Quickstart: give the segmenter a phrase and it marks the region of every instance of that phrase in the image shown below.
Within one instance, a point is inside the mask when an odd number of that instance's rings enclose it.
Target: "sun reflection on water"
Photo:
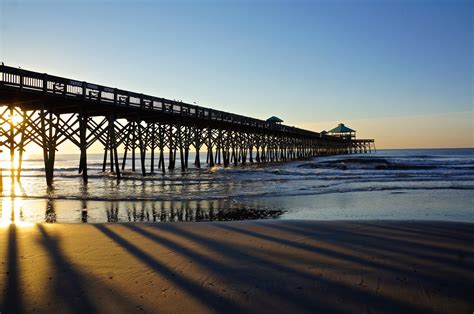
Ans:
[[[13,224],[17,226],[23,227],[32,226],[33,224],[24,220],[25,212],[23,201],[21,197],[23,193],[21,186],[15,179],[10,180],[4,180],[3,185],[1,205],[0,212],[1,210],[1,215],[0,226],[3,227]],[[10,196],[3,196],[5,189],[7,192],[9,188],[10,192]]]
[[[11,162],[9,151],[3,150],[4,151],[0,151],[0,167],[1,175],[5,178],[11,176],[12,168],[14,171],[14,175],[18,175],[18,170],[20,166],[20,157],[18,153],[19,152],[15,152],[13,163]],[[21,158],[23,161],[28,159],[29,155],[24,152],[23,153],[22,158]]]

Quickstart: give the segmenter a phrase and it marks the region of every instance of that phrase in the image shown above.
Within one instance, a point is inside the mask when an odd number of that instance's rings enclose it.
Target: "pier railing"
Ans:
[[[70,101],[79,101],[108,106],[112,105],[118,109],[123,108],[137,111],[159,113],[186,118],[192,118],[198,120],[205,120],[233,125],[244,128],[246,127],[313,138],[330,137],[319,133],[281,124],[270,123],[263,120],[182,102],[148,95],[111,87],[51,75],[3,65],[0,68],[0,83],[3,88],[16,89],[24,93],[39,94],[43,96],[61,97]]]

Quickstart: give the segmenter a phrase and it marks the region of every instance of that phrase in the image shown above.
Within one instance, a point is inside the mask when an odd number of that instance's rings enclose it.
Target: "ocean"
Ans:
[[[376,220],[390,219],[397,220],[437,220],[474,222],[474,149],[408,149],[404,150],[381,150],[371,154],[343,155],[314,158],[310,160],[268,164],[250,164],[226,168],[220,167],[167,171],[141,177],[139,159],[135,173],[130,170],[130,160],[119,183],[110,172],[102,173],[102,155],[88,155],[89,183],[84,185],[78,171],[79,156],[58,154],[56,158],[54,186],[50,189],[46,187],[42,156],[31,156],[23,162],[23,169],[20,181],[10,179],[8,170],[3,170],[2,198],[0,210],[1,223],[76,223],[190,221],[268,219],[335,220],[353,219]]]

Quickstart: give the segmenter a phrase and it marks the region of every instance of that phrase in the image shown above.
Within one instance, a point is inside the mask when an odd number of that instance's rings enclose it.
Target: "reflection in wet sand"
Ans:
[[[5,198],[2,197],[1,206],[1,219],[0,224],[3,225],[16,224],[21,225],[24,221],[24,213],[23,209],[24,205],[22,201],[22,197],[24,194],[24,190],[20,182],[15,179],[16,178],[11,178],[10,186],[10,195],[18,195],[18,197],[16,196]],[[3,195],[3,189],[2,192]]]
[[[128,222],[146,222],[169,221],[225,221],[240,220],[259,219],[276,218],[284,213],[285,211],[265,208],[251,207],[225,200],[208,200],[204,201],[167,201],[153,202],[151,208],[148,208],[147,204],[141,204],[140,208],[134,203],[126,209],[127,213]],[[117,208],[116,213],[119,213]]]
[[[108,222],[113,223],[122,222],[153,222],[176,221],[223,221],[257,219],[277,218],[285,212],[283,210],[271,209],[258,204],[249,205],[226,199],[210,200],[186,200],[174,201],[170,200],[110,201],[98,201],[88,200],[89,192],[86,184],[80,188],[82,200],[60,200],[55,198],[55,188],[46,189],[47,199],[29,199],[19,181],[13,180],[3,186],[9,190],[8,196],[3,196],[0,209],[2,224],[15,224],[43,222],[48,223],[68,223],[72,222],[95,223]],[[137,195],[145,192],[145,185],[135,185],[134,191]]]
[[[54,204],[54,199],[48,199],[46,205],[45,218],[45,222],[48,223],[54,223],[57,221],[57,217]]]
[[[81,220],[83,223],[87,223],[88,215],[87,207],[87,203],[84,199],[83,201],[81,201],[82,206],[81,215]]]
[[[189,222],[210,221],[226,221],[260,219],[272,219],[277,218],[283,214],[284,210],[271,209],[260,206],[250,206],[225,200],[201,201],[157,201],[135,202],[109,202],[105,201],[94,202],[91,210],[88,205],[89,201],[81,201],[79,205],[76,201],[69,202],[61,201],[61,205],[53,197],[43,201],[43,214],[34,213],[41,209],[37,206],[38,202],[27,205],[23,204],[21,199],[5,198],[1,202],[2,225],[43,222],[48,223],[69,223],[73,222],[94,223],[159,222],[168,221],[172,222],[185,221]],[[24,207],[29,214],[25,216]],[[76,212],[76,218],[70,216]],[[78,206],[75,210],[73,205]]]
[[[119,221],[118,214],[118,204],[115,203],[115,202],[111,202],[107,204],[109,208],[106,210],[107,214],[107,222],[117,222]]]

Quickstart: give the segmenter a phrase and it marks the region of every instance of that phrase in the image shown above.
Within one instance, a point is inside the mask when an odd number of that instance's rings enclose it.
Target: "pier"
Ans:
[[[49,187],[53,184],[55,156],[58,147],[67,141],[73,143],[80,152],[78,171],[82,174],[84,182],[88,181],[87,149],[98,141],[104,148],[103,171],[110,169],[119,181],[122,172],[131,160],[131,171],[140,171],[144,176],[177,168],[185,171],[192,162],[194,167],[222,165],[226,166],[253,163],[283,162],[323,155],[370,152],[375,148],[373,139],[357,139],[353,136],[339,136],[335,134],[314,132],[266,120],[262,120],[177,101],[133,92],[22,69],[0,65],[0,146],[9,151],[12,165],[11,176],[20,177],[22,156],[28,145],[35,144],[43,150],[46,182]],[[195,160],[189,160],[190,152],[195,152]],[[200,159],[201,151],[206,154],[206,161]],[[136,169],[138,157],[140,161],[140,169]],[[14,168],[15,155],[19,165]],[[147,170],[146,159],[151,160]]]

